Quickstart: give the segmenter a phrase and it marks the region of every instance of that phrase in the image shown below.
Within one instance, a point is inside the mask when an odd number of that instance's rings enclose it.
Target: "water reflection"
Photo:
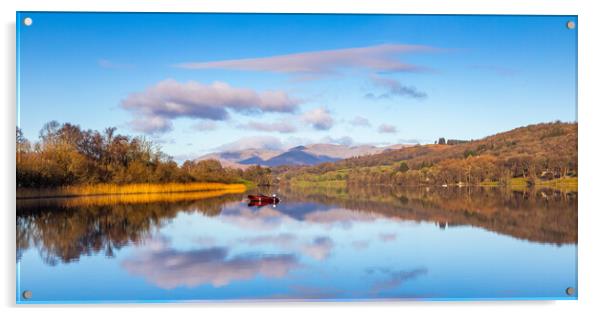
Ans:
[[[115,250],[130,244],[138,244],[143,240],[151,236],[151,233],[167,223],[181,212],[196,212],[209,216],[217,216],[227,202],[239,202],[243,194],[230,194],[218,197],[191,201],[141,203],[137,202],[108,204],[98,203],[94,198],[87,205],[77,199],[17,200],[17,259],[21,259],[21,253],[32,246],[38,248],[46,263],[54,265],[58,262],[67,262],[76,261],[83,255],[102,253],[106,256],[112,257]],[[166,199],[171,200],[172,195],[165,195]]]
[[[539,242],[562,244],[577,242],[577,192],[565,192],[548,188],[517,190],[504,189],[495,187],[405,187],[367,186],[363,187],[339,188],[334,189],[324,188],[306,189],[302,191],[286,188],[282,188],[288,202],[311,202],[359,211],[352,215],[338,209],[331,209],[326,213],[321,212],[310,214],[305,220],[343,224],[351,218],[355,220],[372,220],[380,216],[396,219],[433,222],[443,229],[450,226],[467,225],[481,227],[492,231],[522,239]]]
[[[205,248],[187,251],[179,251],[172,248],[168,240],[153,240],[145,245],[143,249],[137,252],[134,256],[123,261],[123,266],[130,274],[143,276],[159,287],[166,289],[171,289],[181,286],[194,287],[204,284],[211,284],[216,287],[228,285],[233,279],[238,281],[250,279],[259,275],[271,278],[284,277],[290,270],[299,266],[298,260],[294,254],[260,255],[251,253],[229,257],[229,249],[225,247],[217,247]]]
[[[418,277],[428,272],[427,268],[419,268],[407,271],[403,270],[392,270],[388,268],[370,268],[365,271],[370,274],[374,274],[379,273],[383,275],[384,279],[376,282],[372,285],[370,290],[373,294],[377,294],[387,290],[394,289],[400,286],[404,282]]]
[[[282,202],[276,206],[249,207],[243,193],[201,197],[179,196],[153,197],[114,201],[110,199],[17,200],[17,258],[22,267],[21,284],[35,290],[39,299],[48,301],[99,300],[230,299],[234,298],[311,299],[453,297],[561,297],[567,285],[573,285],[576,279],[577,193],[556,191],[547,189],[516,191],[493,188],[398,188],[376,187],[296,190],[284,187],[277,189]],[[101,284],[95,284],[86,271],[112,271],[105,276]],[[87,292],[76,290],[82,282],[105,288]],[[59,278],[63,290],[53,289],[51,279]]]

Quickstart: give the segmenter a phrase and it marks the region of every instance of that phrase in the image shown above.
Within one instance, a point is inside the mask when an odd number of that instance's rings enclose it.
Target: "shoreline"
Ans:
[[[121,185],[113,184],[80,185],[51,188],[41,188],[37,189],[31,188],[16,188],[16,200],[28,200],[58,198],[95,197],[122,195],[139,195],[195,193],[199,192],[224,191],[243,192],[250,188],[250,185],[243,183],[234,183],[230,184],[224,183],[196,182],[190,183],[148,183],[126,184]]]
[[[520,189],[522,190],[529,189],[545,188],[578,192],[578,177],[570,177],[536,182],[532,184],[527,183],[521,178],[519,182],[517,178],[509,183],[491,182],[485,182],[477,184],[466,184],[462,183],[448,184],[422,184],[406,185],[383,183],[350,183],[345,180],[319,181],[292,181],[285,183],[285,185],[302,187],[313,186],[337,187],[341,188],[349,186],[379,186],[402,187],[429,188],[463,188],[471,187],[476,188],[480,187],[493,188]]]

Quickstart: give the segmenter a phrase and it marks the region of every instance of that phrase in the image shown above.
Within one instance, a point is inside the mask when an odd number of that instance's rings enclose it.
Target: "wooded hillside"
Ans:
[[[577,123],[554,122],[526,126],[480,139],[463,143],[419,145],[367,156],[357,157],[311,167],[291,168],[276,170],[284,181],[322,181],[345,180],[350,183],[370,183],[407,185],[454,184],[506,184],[518,181],[527,185],[545,181],[556,181],[577,176],[578,171],[577,160]]]

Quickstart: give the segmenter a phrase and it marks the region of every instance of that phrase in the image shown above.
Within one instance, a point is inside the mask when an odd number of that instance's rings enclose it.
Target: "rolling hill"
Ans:
[[[312,145],[299,146],[280,151],[259,149],[248,149],[237,151],[227,151],[208,154],[198,158],[197,161],[211,159],[219,160],[223,166],[227,167],[244,169],[252,165],[258,165],[272,167],[285,166],[309,166],[316,165],[327,162],[332,162],[353,157],[357,157],[379,153],[404,147],[405,146],[400,144],[386,147],[380,147],[369,145],[350,146],[335,144],[310,144]]]
[[[292,168],[277,170],[288,181],[344,181],[358,183],[401,184],[420,185],[424,184],[499,183],[519,182],[525,184],[577,176],[577,123],[566,123],[556,122],[537,124],[521,127],[477,140],[451,144],[438,144],[420,145],[385,151],[375,154],[349,158],[333,162],[299,168]]]

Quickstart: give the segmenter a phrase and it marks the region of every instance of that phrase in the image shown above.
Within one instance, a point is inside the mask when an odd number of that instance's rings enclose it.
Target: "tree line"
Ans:
[[[566,123],[556,122],[530,125],[470,142],[456,142],[427,145],[419,145],[385,152],[378,154],[352,158],[311,167],[285,168],[276,170],[286,180],[322,181],[327,180],[345,180],[349,183],[370,183],[408,185],[459,184],[480,184],[484,182],[503,184],[519,179],[528,185],[536,182],[578,176],[577,142],[577,123]]]
[[[77,125],[68,123],[60,124],[54,120],[45,124],[40,131],[38,141],[32,142],[26,138],[18,127],[16,133],[16,176],[17,188],[41,188],[62,186],[107,183],[117,184],[140,183],[166,183],[207,182],[238,183],[246,181],[256,182],[265,182],[271,171],[259,166],[252,166],[245,170],[224,168],[218,160],[186,161],[180,166],[169,156],[162,152],[158,146],[151,141],[142,137],[132,137],[115,133],[117,128],[111,127],[101,132],[93,130],[84,130]]]

